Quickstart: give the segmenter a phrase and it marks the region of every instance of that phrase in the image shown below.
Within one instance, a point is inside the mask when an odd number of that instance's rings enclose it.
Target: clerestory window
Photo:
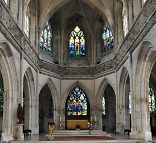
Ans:
[[[86,55],[85,44],[85,37],[83,33],[77,25],[72,32],[71,32],[69,40],[69,53],[70,57],[77,57],[84,56]]]
[[[48,21],[45,25],[45,26],[41,33],[40,38],[40,49],[42,49],[46,51],[51,52],[52,50],[52,25],[50,21]]]
[[[102,39],[102,52],[104,52],[104,53],[112,49],[114,46],[113,38],[111,30],[109,27],[110,26],[105,25],[103,26]]]

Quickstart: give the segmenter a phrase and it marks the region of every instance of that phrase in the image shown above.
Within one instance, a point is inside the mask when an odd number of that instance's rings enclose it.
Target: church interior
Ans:
[[[60,134],[71,137],[78,133],[85,140],[85,136],[97,138],[99,134],[101,142],[105,142],[102,137],[110,138],[111,143],[111,136],[125,137],[125,141],[117,141],[122,143],[139,141],[142,142],[152,142],[156,136],[156,42],[155,38],[156,34],[156,0],[0,0],[0,136],[1,142],[10,142],[14,143],[22,142],[26,142],[27,136],[44,136],[45,140],[56,140]]]

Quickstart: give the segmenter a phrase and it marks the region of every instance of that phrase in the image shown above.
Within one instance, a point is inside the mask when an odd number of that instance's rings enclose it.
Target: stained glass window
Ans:
[[[88,104],[86,95],[83,91],[79,86],[76,86],[69,95],[67,99],[66,106],[67,115],[69,116],[71,115],[75,116],[84,115],[82,116],[87,115],[87,108]]]
[[[102,102],[103,112],[102,110],[103,115],[106,115],[105,102],[105,98],[103,96],[102,101]]]
[[[105,25],[103,26],[102,41],[102,52],[106,52],[113,48],[114,46],[113,38],[112,33],[109,27]]]
[[[3,94],[4,96],[4,92],[3,88],[0,88],[0,114],[3,115],[3,107],[4,99],[2,98],[4,98]]]
[[[152,88],[150,87],[148,88],[149,96],[149,111],[152,112],[156,113],[156,107],[155,104],[156,106],[155,94]]]
[[[77,25],[74,30],[74,31],[71,32],[69,40],[69,53],[71,57],[76,57],[85,56],[86,53],[84,52],[86,52],[85,47],[85,38],[83,33]]]
[[[52,101],[52,97],[50,97],[49,100],[49,117],[52,117],[53,116],[53,112]]]
[[[131,114],[131,105],[132,107],[131,102],[131,92],[129,90],[129,114]]]
[[[46,51],[52,51],[52,28],[50,20],[49,22],[47,22],[40,36],[40,48]]]

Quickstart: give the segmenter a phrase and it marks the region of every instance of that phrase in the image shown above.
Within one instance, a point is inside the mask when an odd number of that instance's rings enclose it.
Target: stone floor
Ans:
[[[79,143],[144,143],[143,141],[139,140],[130,139],[128,135],[124,135],[108,134],[104,132],[92,131],[92,133],[90,134],[88,134],[88,131],[75,131],[61,132],[59,131],[54,133],[54,141],[48,141],[48,138],[46,134],[34,135],[31,136],[27,135],[25,137],[25,141],[11,141],[10,143],[44,143],[51,143],[49,142],[56,143],[74,143],[72,142]]]

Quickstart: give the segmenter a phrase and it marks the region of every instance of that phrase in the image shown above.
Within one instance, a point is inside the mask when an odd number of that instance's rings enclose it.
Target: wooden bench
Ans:
[[[32,131],[29,129],[27,129],[23,131],[24,135],[31,135]]]
[[[126,132],[127,133],[129,137],[131,130],[132,129],[124,129],[124,136]]]

